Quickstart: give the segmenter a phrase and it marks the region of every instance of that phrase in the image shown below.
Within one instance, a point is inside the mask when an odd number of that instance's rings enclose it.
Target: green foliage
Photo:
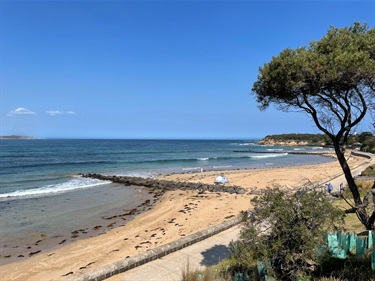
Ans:
[[[323,134],[301,134],[291,133],[289,134],[284,134],[268,135],[259,142],[262,143],[267,143],[272,142],[276,143],[281,142],[288,142],[293,141],[298,143],[301,142],[307,143],[307,145],[318,145],[316,146],[325,145],[333,145],[332,141],[327,135]],[[349,147],[358,143],[361,143],[361,151],[371,152],[375,153],[375,136],[370,132],[363,132],[357,135],[353,135],[349,136],[347,143]]]
[[[226,278],[233,281],[240,278],[234,278],[239,275],[242,277],[242,280],[258,280],[257,272],[256,263],[246,263],[240,262],[240,260],[236,258],[232,257],[227,259],[220,263],[217,267],[217,269],[221,278]]]
[[[373,138],[369,138],[364,141],[363,142],[361,148],[362,151],[371,152],[371,153],[375,153],[375,137],[371,137]]]
[[[195,270],[190,267],[189,262],[186,265],[181,274],[181,281],[238,281],[255,280],[259,280],[257,277],[257,271],[256,266],[245,264],[239,263],[238,259],[232,258],[228,258],[221,262],[217,265],[209,267],[203,270]]]
[[[319,258],[318,265],[316,269],[313,273],[314,276],[322,278],[323,277],[338,278],[338,280],[353,280],[360,281],[375,280],[375,271],[372,270],[371,265],[371,256],[369,252],[365,257],[357,256],[351,256],[347,258],[343,259],[335,258],[327,254],[323,255]]]
[[[367,114],[367,107],[373,104],[375,93],[375,69],[374,50],[375,46],[374,29],[369,30],[367,26],[355,22],[352,26],[339,29],[331,27],[326,36],[319,41],[311,42],[308,47],[303,47],[295,49],[286,49],[259,69],[258,79],[253,85],[252,91],[256,94],[260,109],[265,109],[272,103],[280,110],[287,111],[294,109],[304,111],[311,116],[318,128],[324,133],[329,135],[339,143],[350,131]]]
[[[286,49],[259,69],[258,79],[253,85],[252,91],[256,96],[260,109],[264,110],[272,104],[278,109],[285,111],[295,110],[304,112],[310,116],[318,129],[326,135],[331,141],[355,202],[356,212],[361,223],[368,229],[374,229],[373,214],[369,214],[361,207],[362,202],[345,156],[345,148],[353,131],[369,112],[375,114],[374,98],[375,94],[375,28],[369,29],[366,24],[362,25],[356,22],[351,27],[337,28],[332,27],[322,39],[310,43],[308,47],[302,47],[295,49]],[[373,142],[369,141],[363,149],[373,151]]]
[[[357,138],[358,142],[362,143],[368,140],[369,139],[375,138],[374,137],[374,135],[370,132],[363,132],[359,134],[358,133]]]
[[[308,143],[310,145],[321,145],[322,143],[326,143],[326,139],[324,134],[278,134],[276,135],[269,135],[264,138],[261,142],[264,140],[271,140],[277,142],[285,142],[289,141],[304,142]]]
[[[375,153],[375,136],[370,132],[363,132],[357,135],[352,135],[349,139],[349,144],[360,143],[361,145],[361,151],[370,152]]]
[[[247,262],[256,260],[261,261],[267,265],[267,275],[274,275],[283,280],[296,280],[297,276],[311,273],[313,261],[317,258],[316,248],[324,242],[324,230],[341,224],[343,213],[331,205],[331,204],[322,193],[316,192],[299,192],[289,197],[285,192],[278,189],[268,189],[263,196],[254,198],[252,202],[254,205],[254,212],[249,216],[244,216],[244,221],[245,225],[241,233],[240,242],[244,251],[238,257],[239,261]]]

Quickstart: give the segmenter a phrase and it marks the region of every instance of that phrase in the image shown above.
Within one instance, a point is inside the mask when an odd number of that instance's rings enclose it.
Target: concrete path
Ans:
[[[366,155],[373,158],[365,160],[360,164],[352,168],[351,167],[351,171],[354,178],[357,176],[368,167],[371,165],[375,165],[375,158],[373,154],[365,153],[360,153]],[[335,192],[339,192],[340,190],[340,185],[342,182],[344,186],[346,185],[346,181],[345,177],[343,173],[341,173],[337,175],[337,176],[327,180],[325,183],[329,183],[330,182],[333,186],[333,191]]]
[[[229,243],[233,240],[239,240],[240,225],[238,225],[229,229],[195,244],[161,258],[105,280],[112,281],[177,281],[181,279],[182,273],[189,263],[189,269],[204,269],[205,267],[217,264],[222,260],[229,256],[230,252],[228,248]]]

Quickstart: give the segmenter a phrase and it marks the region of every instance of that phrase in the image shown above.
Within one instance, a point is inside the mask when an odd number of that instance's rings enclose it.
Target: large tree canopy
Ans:
[[[368,228],[373,226],[375,215],[370,221],[365,211],[358,209],[362,203],[359,193],[344,156],[344,147],[353,128],[358,125],[369,112],[373,111],[375,96],[375,28],[371,29],[365,24],[354,23],[351,27],[337,28],[331,27],[327,34],[321,40],[312,42],[308,46],[295,49],[285,49],[276,57],[259,69],[258,79],[254,84],[252,90],[256,95],[261,110],[268,108],[270,104],[274,104],[276,108],[285,111],[295,110],[307,113],[315,123],[318,129],[325,133],[332,141],[341,166],[345,175],[356,205],[355,209],[361,220]]]
[[[293,109],[303,110],[312,116],[320,130],[328,134],[338,134],[344,128],[355,126],[365,115],[368,107],[373,101],[375,97],[375,29],[368,30],[367,26],[356,23],[352,27],[339,29],[331,27],[327,35],[317,42],[311,42],[309,46],[295,49],[286,49],[268,63],[259,69],[258,81],[255,82],[252,90],[256,95],[261,109],[266,109],[272,102],[279,109],[286,111]]]

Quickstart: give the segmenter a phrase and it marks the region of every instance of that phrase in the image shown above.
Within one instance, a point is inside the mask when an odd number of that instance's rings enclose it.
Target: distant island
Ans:
[[[7,136],[0,136],[0,139],[13,140],[28,139],[26,140],[35,139],[37,138],[30,136],[22,136],[14,135],[11,135]]]
[[[269,135],[264,138],[258,142],[259,144],[264,145],[287,146],[323,146],[327,144],[326,136],[323,134],[280,134],[278,135]]]

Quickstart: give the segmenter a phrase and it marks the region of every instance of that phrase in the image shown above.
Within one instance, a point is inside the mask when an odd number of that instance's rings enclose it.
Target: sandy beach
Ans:
[[[251,209],[250,200],[255,194],[268,187],[278,186],[285,189],[294,189],[320,182],[342,172],[337,160],[326,164],[266,169],[238,170],[222,171],[229,180],[231,185],[237,185],[246,189],[245,194],[210,193],[200,193],[196,191],[168,191],[156,200],[152,207],[139,215],[124,226],[114,228],[106,233],[98,236],[77,241],[68,245],[57,248],[52,251],[43,251],[19,262],[9,263],[0,267],[1,280],[64,280],[90,271],[96,268],[170,242],[239,215],[241,211]],[[199,173],[177,174],[161,177],[168,180],[212,183],[217,175],[221,173],[217,171]],[[349,165],[353,167],[367,160],[363,158],[352,156],[349,159]]]

